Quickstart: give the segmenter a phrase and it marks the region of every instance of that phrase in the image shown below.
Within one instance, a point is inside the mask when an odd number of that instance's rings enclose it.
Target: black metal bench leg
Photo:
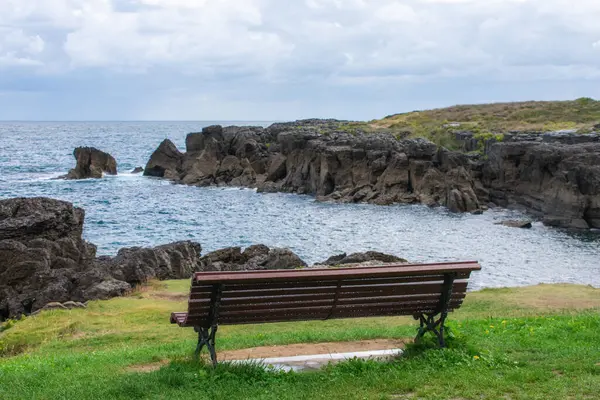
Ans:
[[[420,323],[420,327],[414,342],[417,342],[423,337],[426,332],[432,332],[437,336],[439,345],[442,349],[446,345],[444,336],[445,330],[445,321],[448,315],[448,311],[451,299],[455,275],[454,273],[444,274],[444,281],[441,295],[439,308],[433,314],[420,314],[414,315],[414,319],[419,319]],[[435,317],[440,314],[439,318],[436,322]]]
[[[423,314],[415,315],[414,318],[420,320],[420,326],[417,335],[414,340],[417,344],[427,332],[431,332],[436,335],[440,347],[445,347],[444,330],[444,324],[447,314],[443,312],[439,319],[436,321],[435,316],[436,318],[437,314]]]
[[[436,334],[438,337],[440,347],[443,348],[446,346],[445,343],[445,336],[444,338],[445,330],[445,322],[447,315],[446,313],[443,313],[438,321],[439,327],[439,334],[437,331]]]
[[[200,353],[201,353],[203,347],[208,344],[208,334],[207,329],[200,327],[195,327],[195,330],[198,334],[198,343],[194,355],[195,353],[195,358],[199,358]]]
[[[216,366],[217,362],[217,359],[215,347],[215,338],[218,326],[215,325],[210,328],[199,327],[195,327],[195,331],[198,332],[198,343],[195,352],[195,358],[198,359],[203,348],[206,345],[210,355],[213,366]]]
[[[427,331],[426,324],[426,320],[423,314],[418,314],[420,315],[415,315],[414,318],[419,320],[420,324],[417,335],[414,340],[417,344],[419,342]]]
[[[209,340],[207,344],[208,349],[210,354],[213,367],[216,367],[217,363],[217,359],[215,345],[215,338],[218,326],[216,325],[215,325],[211,327],[211,331],[209,336]]]

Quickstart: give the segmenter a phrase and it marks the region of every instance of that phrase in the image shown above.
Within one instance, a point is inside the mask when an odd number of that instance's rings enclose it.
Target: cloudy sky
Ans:
[[[282,120],[311,117],[371,119],[398,112],[456,104],[535,99],[568,99],[585,96],[600,98],[600,0],[102,0],[0,0],[0,120]]]

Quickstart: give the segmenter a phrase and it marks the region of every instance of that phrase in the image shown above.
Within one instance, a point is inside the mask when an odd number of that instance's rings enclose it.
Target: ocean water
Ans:
[[[261,243],[271,246],[289,247],[309,263],[321,261],[336,253],[374,250],[395,254],[415,262],[435,262],[459,260],[478,260],[484,269],[473,277],[472,288],[527,285],[539,283],[568,282],[600,286],[600,234],[596,232],[576,234],[546,227],[537,222],[530,231],[493,225],[503,219],[521,217],[518,213],[505,210],[491,210],[481,215],[453,214],[442,208],[433,209],[417,205],[374,206],[365,204],[343,205],[314,202],[313,197],[288,194],[260,194],[250,189],[228,188],[199,188],[172,184],[166,181],[129,173],[135,166],[144,166],[150,155],[164,138],[169,138],[183,151],[186,134],[216,122],[0,122],[0,198],[46,196],[70,201],[86,210],[84,237],[98,246],[99,255],[113,255],[120,247],[153,246],[179,240],[194,240],[201,243],[205,252],[228,246],[244,246]],[[76,146],[94,146],[110,153],[117,159],[120,175],[97,180],[65,181],[51,179],[67,172],[76,164],[72,152]],[[268,122],[218,122],[222,124],[250,124],[267,126]]]

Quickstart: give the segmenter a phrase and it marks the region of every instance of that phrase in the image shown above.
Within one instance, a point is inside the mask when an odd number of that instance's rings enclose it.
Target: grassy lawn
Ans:
[[[169,312],[185,310],[188,281],[169,281],[150,285],[128,297],[89,303],[87,310],[49,311],[17,322],[0,334],[0,399],[143,399],[224,399],[247,398],[274,399],[483,399],[596,399],[600,390],[600,290],[589,287],[569,285],[543,285],[525,288],[491,289],[470,293],[461,309],[450,316],[451,335],[449,349],[440,350],[428,346],[409,346],[404,356],[393,362],[350,361],[315,372],[295,373],[268,372],[256,366],[236,366],[223,364],[214,370],[191,360],[196,338],[193,330],[179,328],[168,323]],[[218,350],[235,349],[278,344],[343,341],[380,338],[407,338],[415,335],[415,322],[408,318],[374,318],[363,319],[220,327],[217,339]],[[163,368],[150,372],[133,372],[128,367],[164,362]]]

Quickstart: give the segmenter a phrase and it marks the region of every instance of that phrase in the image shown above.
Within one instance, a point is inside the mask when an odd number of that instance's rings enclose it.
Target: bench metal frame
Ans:
[[[445,321],[448,315],[448,310],[451,297],[455,274],[446,274],[445,277],[440,302],[439,313],[428,314],[424,313],[415,315],[414,318],[420,322],[420,326],[416,337],[415,338],[415,342],[420,342],[426,332],[432,332],[437,337],[440,348],[445,347],[445,339],[444,335],[445,331]],[[437,315],[441,315],[437,320],[435,319]]]
[[[194,329],[198,334],[198,343],[195,352],[195,357],[199,358],[201,352],[204,345],[206,345],[210,355],[213,366],[216,366],[217,360],[215,345],[215,339],[218,328],[218,321],[222,290],[222,284],[214,284],[211,296],[211,304],[209,316],[210,326],[195,326]]]

